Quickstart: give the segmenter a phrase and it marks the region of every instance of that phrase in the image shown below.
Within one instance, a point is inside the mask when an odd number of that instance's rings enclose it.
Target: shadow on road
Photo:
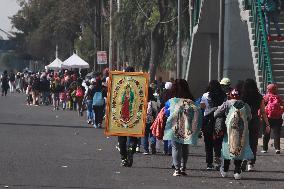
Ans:
[[[0,125],[4,125],[19,126],[35,127],[56,127],[71,128],[75,128],[90,129],[94,129],[93,127],[79,126],[73,126],[61,125],[57,125],[49,124],[51,125],[46,124],[42,124],[26,123],[12,123],[4,122],[0,122]]]
[[[104,188],[90,187],[70,186],[61,186],[45,185],[27,185],[21,184],[17,184],[15,185],[9,185],[9,187],[24,187],[28,188],[26,187],[39,188],[58,188],[58,187],[66,189],[107,189],[109,188]],[[6,184],[2,184],[0,185],[4,185]]]
[[[244,178],[246,177],[242,178],[242,180],[246,180],[250,181],[248,180],[257,181],[262,181],[275,182],[275,181],[278,182],[283,182],[284,180],[284,179],[269,178]]]

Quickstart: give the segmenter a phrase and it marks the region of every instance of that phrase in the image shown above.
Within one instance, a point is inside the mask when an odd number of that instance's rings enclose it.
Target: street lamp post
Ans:
[[[178,80],[181,76],[181,49],[180,34],[180,22],[181,18],[179,17],[181,16],[180,9],[180,0],[178,0],[178,24],[177,31],[178,29],[177,34],[177,70],[176,77]]]
[[[112,32],[113,34],[112,27],[112,11],[113,13],[112,8],[112,4],[113,4],[112,0],[108,1],[110,2],[110,22],[109,20],[110,24],[109,22],[110,26],[109,35],[110,35],[109,44],[109,68],[110,72],[112,70],[113,56],[113,50],[112,52],[113,45]]]
[[[218,78],[219,82],[223,77],[224,61],[224,23],[225,5],[225,0],[220,0],[220,10],[219,27],[219,44],[218,61]]]

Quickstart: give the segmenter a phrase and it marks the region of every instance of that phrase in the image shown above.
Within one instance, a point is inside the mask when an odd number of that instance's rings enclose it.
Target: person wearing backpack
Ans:
[[[83,83],[79,82],[77,83],[76,94],[75,92],[76,98],[74,99],[76,99],[78,111],[78,116],[83,116],[83,104],[84,92],[84,88],[81,84]]]
[[[61,91],[60,79],[58,78],[57,78],[53,80],[51,84],[51,90],[53,102],[54,110],[59,110],[59,94]]]
[[[201,112],[200,108],[196,106],[194,102],[194,98],[189,88],[187,81],[183,79],[177,79],[174,83],[173,90],[174,94],[173,95],[174,97],[170,99],[166,102],[164,109],[166,118],[167,117],[163,140],[170,140],[172,144],[172,154],[173,166],[175,170],[172,176],[186,176],[186,166],[188,158],[189,145],[196,145],[202,124],[201,116]]]
[[[133,163],[133,156],[136,151],[136,148],[138,143],[138,139],[137,137],[119,136],[118,137],[118,147],[115,147],[119,150],[120,154],[121,162],[121,166],[128,167],[132,167]],[[130,66],[125,69],[125,72],[135,72],[135,69],[132,67]]]
[[[165,84],[165,88],[162,94],[161,93],[160,103],[161,101],[161,106],[160,106],[161,108],[164,107],[165,103],[170,99],[173,97],[173,92],[172,87],[173,83],[171,82],[166,82]],[[172,150],[171,141],[167,140],[164,140],[163,143],[164,143],[164,147],[163,151],[164,155],[170,155],[171,157]]]
[[[95,128],[102,128],[102,123],[104,115],[103,112],[104,112],[105,100],[106,94],[102,89],[102,82],[100,78],[98,77],[97,76],[96,81],[93,91],[93,109],[95,118],[94,125]]]
[[[219,125],[216,127],[216,120],[214,117],[214,112],[217,108],[218,106],[222,105],[225,100],[227,99],[227,95],[226,94],[222,89],[221,84],[216,80],[211,80],[208,85],[206,94],[205,92],[201,99],[200,106],[204,111],[203,124],[202,128],[202,132],[204,136],[204,139],[206,155],[207,170],[219,169],[221,165],[221,160],[222,136],[222,132],[217,133],[215,129],[216,128],[222,128],[222,125]],[[214,164],[216,165],[213,165],[213,150],[215,154]],[[223,124],[223,122],[218,118],[219,119],[218,124]],[[221,131],[221,129],[217,130]]]
[[[155,119],[158,112],[158,106],[156,100],[155,102],[155,97],[154,97],[152,88],[149,87],[148,90],[148,100],[147,113],[146,120],[145,135],[143,138],[144,155],[148,155],[150,151],[149,150],[149,137],[150,139],[150,146],[152,154],[156,154],[156,139],[153,135],[150,128]]]
[[[95,83],[95,79],[93,77],[90,81],[90,83],[88,82],[86,82],[86,84],[88,87],[85,94],[85,98],[87,106],[87,123],[90,124],[94,124],[94,120],[93,105],[94,87]]]
[[[224,136],[222,144],[222,155],[223,161],[222,166],[220,170],[222,177],[227,177],[231,160],[234,160],[235,167],[234,172],[234,178],[237,180],[241,179],[241,165],[243,160],[249,159],[253,159],[253,154],[249,144],[249,136],[248,123],[251,118],[251,111],[249,105],[240,100],[239,92],[237,89],[233,89],[230,93],[229,97],[230,99],[225,102],[220,106],[218,108],[214,113],[214,117],[226,115],[226,127]]]
[[[274,135],[274,146],[276,154],[280,154],[280,136],[282,124],[283,120],[282,121],[283,107],[283,103],[282,99],[278,94],[278,89],[276,84],[269,84],[267,87],[267,93],[264,97],[265,102],[266,106],[265,109],[268,119],[270,125]],[[264,132],[263,139],[263,148],[262,153],[267,153],[268,149],[268,145],[270,138],[270,133],[272,132],[268,131],[270,132]]]

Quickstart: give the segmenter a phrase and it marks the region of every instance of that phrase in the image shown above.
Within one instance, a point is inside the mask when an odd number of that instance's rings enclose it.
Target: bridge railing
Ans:
[[[201,1],[203,0],[192,0],[191,3],[191,12],[192,10],[191,16],[192,14],[191,21],[192,24],[191,25],[190,31],[191,29],[191,35],[194,27],[195,26],[198,24],[199,20],[200,11],[201,7]]]
[[[250,16],[252,16],[254,29],[255,33],[255,45],[258,49],[257,58],[258,67],[262,74],[262,84],[261,89],[263,90],[260,92],[265,92],[267,85],[274,82],[272,71],[271,61],[269,49],[268,45],[267,36],[265,29],[265,19],[260,0],[244,0],[244,5],[247,10],[251,10],[250,12]]]

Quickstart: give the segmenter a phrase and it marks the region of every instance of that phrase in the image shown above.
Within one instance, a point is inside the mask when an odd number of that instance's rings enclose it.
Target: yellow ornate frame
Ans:
[[[149,84],[149,74],[141,72],[129,72],[111,71],[109,75],[108,88],[107,99],[106,116],[106,120],[105,135],[110,136],[124,136],[143,137],[145,132],[145,128],[147,109],[148,90]],[[133,111],[131,115],[133,116],[128,123],[123,122],[119,117],[122,105],[122,96],[123,88],[119,87],[128,84],[135,93],[133,104]]]

